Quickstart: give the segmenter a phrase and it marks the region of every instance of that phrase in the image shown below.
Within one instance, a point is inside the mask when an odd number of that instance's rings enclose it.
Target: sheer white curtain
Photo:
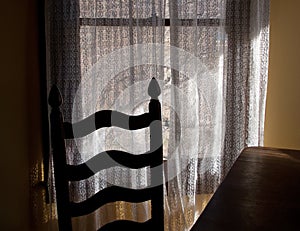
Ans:
[[[166,159],[165,174],[167,180],[165,190],[165,230],[189,230],[228,171],[239,153],[245,146],[262,144],[268,61],[269,0],[180,0],[176,1],[162,0],[145,1],[119,0],[46,0],[48,88],[57,83],[64,99],[63,112],[66,121],[76,122],[99,110],[110,109],[116,110],[129,114],[140,114],[147,111],[148,96],[147,88],[152,76],[158,80],[162,90],[160,98],[163,105],[162,110],[164,155]],[[83,163],[99,152],[112,149],[138,154],[149,150],[149,130],[127,131],[116,128],[109,128],[100,130],[84,138],[67,142],[68,162],[74,164]],[[70,184],[72,201],[82,201],[104,188],[114,185],[133,188],[143,188],[150,184],[149,168],[134,170],[123,168],[112,168],[98,173],[95,177]],[[95,230],[113,219],[127,219],[143,222],[151,217],[150,206],[148,202],[136,204],[118,202],[104,206],[90,215],[73,220],[73,229],[78,230]],[[51,230],[56,230],[55,193],[51,159],[49,176],[51,200],[44,210],[44,226]]]

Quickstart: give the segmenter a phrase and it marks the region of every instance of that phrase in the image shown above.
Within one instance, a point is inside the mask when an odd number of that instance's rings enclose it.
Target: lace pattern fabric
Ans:
[[[156,0],[152,1],[110,0],[97,1],[93,0],[48,0],[46,1],[48,89],[54,84],[58,85],[64,100],[62,108],[65,121],[77,121],[99,110],[114,109],[130,114],[141,114],[147,110],[147,82],[153,77],[158,78],[162,91],[161,99],[162,104],[164,155],[167,159],[165,175],[170,177],[165,192],[165,230],[188,230],[197,218],[243,148],[252,145],[262,145],[267,76],[269,20],[269,0],[204,0],[180,1]],[[116,149],[123,150],[137,154],[149,149],[149,131],[127,132],[114,128],[95,132],[89,137],[67,142],[67,150],[68,162],[75,165],[84,162],[102,150]],[[118,185],[134,188],[142,188],[150,183],[148,168],[132,171],[127,169],[113,168],[101,172],[88,180],[70,183],[72,201],[80,201],[86,199],[103,188]],[[92,230],[101,226],[113,219],[128,219],[142,221],[149,219],[151,206],[148,202],[137,204],[129,204],[125,202],[118,202],[103,207],[88,216],[72,220],[75,230]],[[34,202],[36,211],[44,208],[41,214],[48,218],[42,220],[37,216],[36,225],[40,231],[44,228],[56,230],[55,193],[52,163],[50,159],[49,187],[52,199],[50,205],[44,205],[38,196]],[[150,45],[141,50],[125,52],[120,52],[121,56],[110,56],[121,49],[138,44],[161,44],[166,46],[158,51]],[[176,47],[197,58],[202,66],[176,56],[176,52],[170,51],[169,46]],[[192,77],[169,66],[155,65],[155,62],[169,63],[181,70],[192,69],[196,76]],[[138,65],[136,60],[149,59],[148,64]],[[96,64],[108,57],[105,68]],[[129,65],[126,69],[119,70],[126,61]],[[170,25],[165,24],[164,18],[169,19]],[[34,173],[33,180],[38,177],[38,173]],[[42,225],[37,221],[44,221]]]

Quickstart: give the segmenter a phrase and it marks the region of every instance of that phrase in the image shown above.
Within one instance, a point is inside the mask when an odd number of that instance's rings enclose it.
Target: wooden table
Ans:
[[[240,155],[230,171],[193,227],[190,231],[245,231],[250,230],[261,231],[273,230],[292,231],[296,230],[300,231],[300,151],[269,148],[254,148],[246,148]]]

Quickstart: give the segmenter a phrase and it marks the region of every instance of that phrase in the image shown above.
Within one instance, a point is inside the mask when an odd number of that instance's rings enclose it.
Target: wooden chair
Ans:
[[[57,198],[57,206],[59,231],[72,231],[72,217],[76,217],[89,214],[107,203],[118,201],[125,201],[135,203],[151,200],[151,219],[143,223],[124,220],[117,220],[107,224],[100,228],[101,231],[128,230],[151,230],[164,231],[163,171],[162,166],[163,161],[162,148],[162,138],[161,107],[158,97],[161,91],[157,82],[154,77],[150,83],[148,89],[148,93],[151,97],[149,104],[149,112],[135,116],[130,116],[117,111],[106,110],[100,111],[74,124],[64,122],[60,107],[62,103],[62,98],[58,88],[54,85],[51,90],[49,96],[49,103],[52,108],[50,117],[51,127],[51,141],[53,153],[55,182]],[[71,139],[85,136],[100,128],[115,126],[130,130],[136,130],[150,126],[150,151],[139,155],[134,155],[120,151],[110,150],[97,155],[85,163],[78,165],[70,165],[66,163],[66,156],[65,139]],[[151,179],[151,185],[143,189],[131,189],[113,186],[104,189],[82,202],[76,203],[69,200],[69,185],[70,181],[76,181],[86,179],[99,171],[114,166],[123,166],[134,169],[150,166]],[[91,124],[95,124],[94,129],[87,125]],[[92,165],[94,166],[92,170],[88,167]]]

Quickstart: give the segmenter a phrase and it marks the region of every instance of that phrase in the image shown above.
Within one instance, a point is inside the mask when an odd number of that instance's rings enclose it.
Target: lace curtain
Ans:
[[[160,98],[162,105],[163,138],[166,182],[165,187],[165,230],[189,230],[232,165],[242,149],[248,146],[263,144],[263,131],[267,78],[269,30],[269,0],[182,0],[178,1],[160,0],[147,1],[143,0],[46,0],[46,14],[48,93],[53,83],[58,85],[64,100],[62,107],[65,121],[75,122],[88,116],[99,110],[116,110],[129,114],[141,114],[147,111],[148,96],[147,88],[152,76],[158,80],[162,90]],[[112,149],[138,154],[149,150],[149,130],[127,131],[116,128],[106,128],[98,131],[84,138],[67,142],[68,163],[75,164],[83,163],[101,151]],[[149,168],[134,170],[119,167],[105,170],[86,180],[70,183],[71,199],[77,202],[84,200],[104,188],[114,185],[132,188],[142,188],[149,185]],[[124,202],[116,202],[102,207],[90,215],[73,219],[73,230],[95,230],[114,219],[126,219],[143,222],[151,217],[149,202],[135,204]],[[36,195],[34,202],[37,230],[57,230],[57,216],[55,208],[55,191],[53,175],[53,164],[50,157],[49,164],[49,185],[50,203],[46,204]],[[35,173],[33,181],[39,176]]]

